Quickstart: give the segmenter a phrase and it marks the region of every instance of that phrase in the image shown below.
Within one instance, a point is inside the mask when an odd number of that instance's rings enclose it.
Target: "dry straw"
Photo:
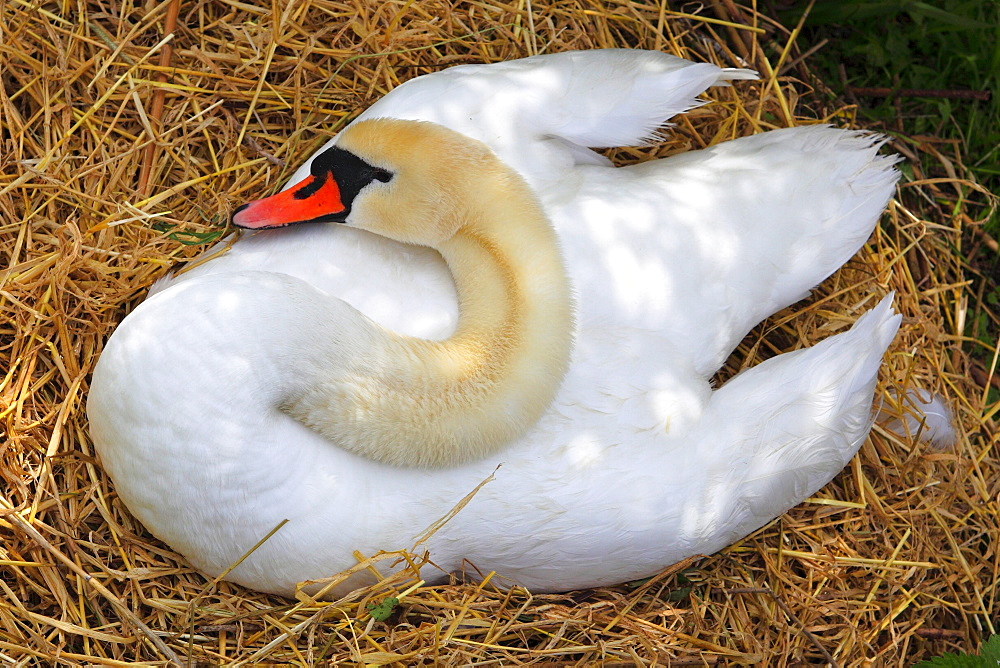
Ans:
[[[304,0],[263,5],[228,0],[135,5],[129,0],[2,0],[0,4],[0,298],[2,451],[0,514],[0,661],[11,665],[260,662],[391,664],[587,664],[904,666],[945,650],[973,648],[993,630],[998,605],[996,415],[996,349],[975,339],[998,327],[968,257],[970,245],[991,242],[976,229],[991,204],[989,195],[963,179],[961,162],[932,139],[895,138],[889,147],[911,158],[897,196],[869,244],[806,303],[772,317],[748,336],[721,376],[779,352],[804,346],[843,329],[888,290],[896,290],[904,325],[887,358],[879,391],[925,388],[943,395],[955,412],[961,435],[954,449],[939,452],[878,426],[846,471],[814,497],[724,552],[675,566],[646,582],[564,595],[535,596],[488,573],[483,583],[428,587],[409,572],[338,602],[289,601],[206,580],[128,515],[92,451],[83,407],[90,371],[106,337],[157,277],[219,236],[234,204],[269,191],[308,153],[357,112],[404,80],[450,65],[503,60],[545,52],[617,46],[658,49],[692,59],[759,69],[762,81],[711,92],[712,103],[681,118],[663,146],[615,153],[620,161],[679,152],[767,129],[820,120],[851,127],[854,108],[824,103],[793,32],[727,0],[709,6],[615,1]],[[390,555],[359,556],[359,568],[378,569]],[[395,607],[371,608],[389,596],[400,599]]]

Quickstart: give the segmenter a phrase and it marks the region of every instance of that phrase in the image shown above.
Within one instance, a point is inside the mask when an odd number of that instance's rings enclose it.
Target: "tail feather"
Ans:
[[[891,293],[876,307],[861,317],[848,332],[831,337],[810,348],[780,355],[738,375],[716,392],[711,401],[706,423],[720,425],[712,437],[733,445],[729,457],[722,457],[727,471],[745,470],[745,479],[730,486],[733,513],[744,515],[732,520],[743,536],[817,491],[844,467],[863,442],[872,426],[871,407],[877,375],[884,353],[894,337],[902,317],[893,312]],[[742,466],[733,467],[733,460],[741,461]]]
[[[760,78],[758,74],[755,70],[740,68],[723,68],[719,80],[713,85],[725,87],[732,85],[728,82],[735,80],[756,80]]]

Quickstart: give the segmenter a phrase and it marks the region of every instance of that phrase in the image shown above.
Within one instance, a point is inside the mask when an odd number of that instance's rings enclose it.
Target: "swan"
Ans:
[[[356,564],[354,554],[406,548],[487,479],[462,509],[422,542],[438,570],[421,575],[433,583],[470,562],[539,592],[608,585],[643,577],[691,555],[713,553],[770,521],[820,488],[845,466],[868,434],[876,373],[900,323],[888,295],[841,334],[758,364],[713,391],[709,379],[751,326],[802,297],[863,245],[892,193],[898,175],[876,136],[818,126],[773,131],[660,160],[617,169],[587,147],[644,142],[669,117],[692,107],[701,90],[753,75],[645,51],[607,50],[540,56],[496,65],[462,66],[414,79],[387,94],[302,166],[284,192],[237,209],[234,224],[261,230],[207,253],[211,260],[161,280],[109,339],[94,370],[88,402],[92,441],[119,495],[138,520],[202,571],[268,593],[291,595],[302,582],[335,574]],[[333,589],[337,595],[366,583],[367,573],[357,573]],[[281,528],[230,569],[279,524]]]

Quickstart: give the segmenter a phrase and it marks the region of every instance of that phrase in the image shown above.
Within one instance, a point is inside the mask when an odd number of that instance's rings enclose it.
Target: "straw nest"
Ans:
[[[773,317],[749,334],[720,376],[842,330],[886,291],[895,289],[904,324],[886,360],[878,394],[896,411],[890,390],[927,389],[946,397],[961,432],[955,448],[940,451],[878,426],[847,469],[813,498],[720,554],[677,564],[649,581],[546,597],[504,587],[501,573],[478,585],[424,586],[409,572],[335,603],[284,600],[205,579],[128,515],[92,451],[83,408],[92,367],[106,337],[156,278],[221,235],[233,205],[268,191],[354,114],[406,79],[453,64],[504,60],[538,53],[612,46],[658,49],[698,61],[757,68],[763,80],[711,92],[711,103],[684,116],[656,149],[617,151],[617,161],[671,154],[763,130],[819,120],[852,127],[854,107],[834,104],[808,73],[807,46],[795,44],[795,32],[726,0],[688,12],[629,1],[500,1],[313,0],[258,6],[233,0],[134,4],[90,0],[68,3],[0,2],[0,245],[3,253],[0,333],[6,365],[0,385],[3,493],[0,502],[0,661],[16,664],[156,662],[352,662],[376,665],[521,663],[707,665],[751,663],[903,666],[941,652],[972,649],[994,629],[998,590],[996,424],[996,313],[988,309],[983,282],[964,259],[989,240],[976,227],[992,206],[990,195],[964,179],[954,148],[930,138],[896,137],[889,147],[909,158],[897,197],[868,245],[808,301]],[[388,555],[359,555],[360,567],[376,569]]]

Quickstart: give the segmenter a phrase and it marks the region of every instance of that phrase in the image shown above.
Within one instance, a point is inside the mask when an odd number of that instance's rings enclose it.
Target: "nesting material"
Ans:
[[[605,47],[656,48],[689,59],[760,70],[762,80],[709,91],[709,103],[679,118],[659,145],[613,152],[620,163],[673,154],[764,130],[820,121],[854,128],[854,107],[829,102],[792,31],[726,0],[705,7],[616,1],[443,2],[305,0],[268,6],[234,2],[119,5],[86,0],[68,5],[13,0],[0,5],[0,333],[6,365],[0,368],[0,476],[0,662],[22,665],[140,662],[348,662],[381,665],[504,663],[726,665],[747,663],[905,666],[942,652],[971,650],[995,630],[998,592],[997,314],[987,303],[989,289],[966,259],[991,240],[977,228],[992,206],[991,196],[962,177],[961,160],[931,138],[894,137],[888,148],[909,158],[898,194],[868,245],[807,301],[775,315],[751,332],[718,376],[720,380],[769,356],[806,346],[845,328],[891,289],[904,324],[885,361],[878,393],[884,415],[908,425],[906,397],[940,396],[952,411],[955,445],[932,449],[911,429],[891,430],[879,424],[847,469],[817,495],[726,551],[672,566],[647,581],[560,595],[535,596],[469,564],[483,582],[425,587],[416,575],[423,553],[358,555],[358,568],[377,572],[388,560],[409,559],[413,568],[339,601],[287,600],[204,579],[127,513],[92,452],[84,409],[89,374],[107,336],[159,276],[219,238],[234,205],[270,192],[314,149],[357,113],[400,82],[449,65],[497,61],[547,52]]]

